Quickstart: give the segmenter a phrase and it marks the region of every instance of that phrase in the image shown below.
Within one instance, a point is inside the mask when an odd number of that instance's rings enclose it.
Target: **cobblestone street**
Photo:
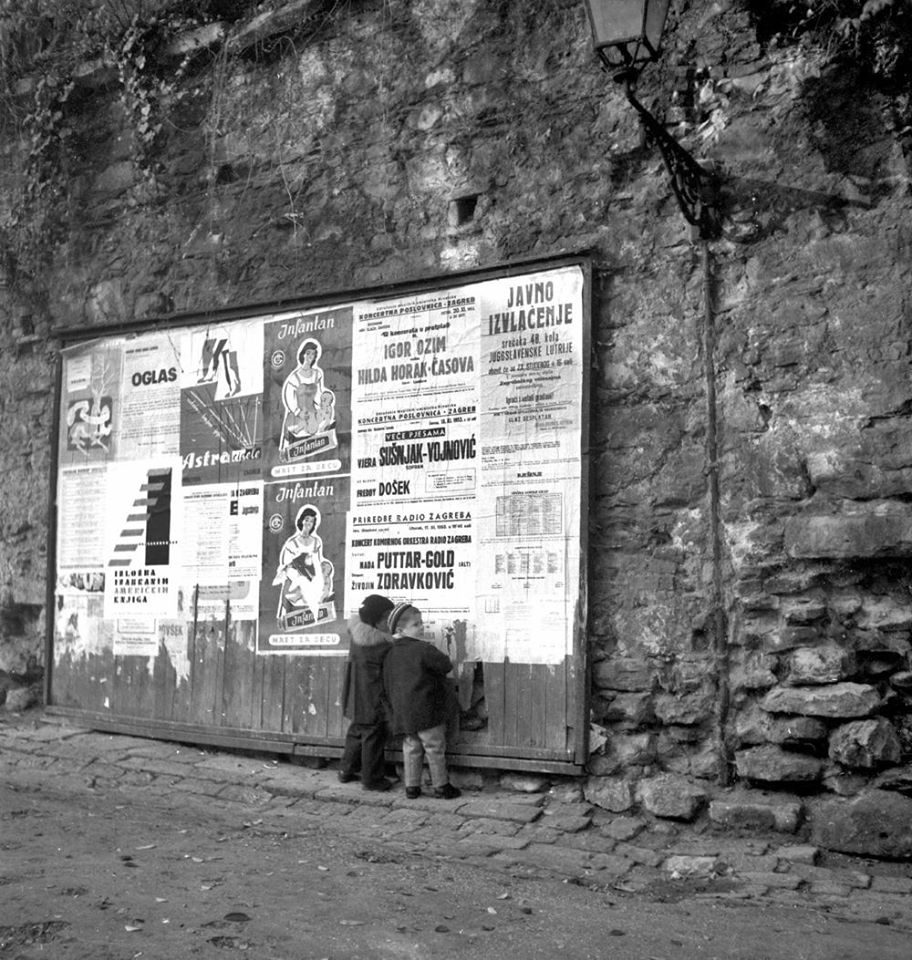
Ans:
[[[339,784],[332,769],[309,769],[265,756],[248,756],[86,730],[36,714],[5,720],[0,732],[5,790],[3,882],[8,895],[0,923],[10,944],[26,918],[32,925],[67,920],[56,901],[49,916],[38,917],[17,907],[17,886],[34,871],[39,844],[49,844],[49,818],[62,830],[58,863],[43,862],[41,876],[60,889],[62,874],[90,848],[120,869],[155,856],[137,852],[152,841],[159,856],[165,845],[144,822],[157,816],[173,835],[171,861],[242,853],[240,866],[232,870],[233,902],[250,903],[253,875],[263,872],[262,851],[252,859],[242,846],[257,838],[276,855],[275,843],[287,851],[272,870],[286,892],[330,872],[342,888],[335,899],[341,912],[318,929],[345,925],[345,911],[370,902],[364,868],[386,890],[422,891],[406,874],[394,880],[388,870],[448,871],[460,880],[447,904],[408,902],[404,913],[425,932],[453,924],[444,915],[458,915],[479,937],[493,921],[502,935],[505,908],[515,912],[523,932],[514,923],[498,949],[529,953],[519,947],[529,936],[544,944],[575,943],[575,956],[587,956],[600,936],[622,927],[614,911],[625,914],[628,934],[644,935],[657,924],[673,947],[683,907],[732,929],[773,916],[782,931],[783,918],[850,939],[826,956],[863,957],[866,938],[877,937],[879,957],[893,956],[912,927],[912,882],[908,865],[831,856],[801,841],[800,833],[742,834],[612,814],[588,804],[560,802],[552,795],[467,790],[458,800],[406,799],[400,785],[388,794],[364,793],[357,784]],[[350,941],[354,934],[344,926],[348,940],[327,942],[323,952],[273,943],[267,956],[402,956],[404,952]],[[744,956],[818,956],[815,937],[781,954],[762,926],[764,954],[748,950]],[[88,816],[104,818],[119,854],[87,838]],[[609,927],[590,924],[573,934],[570,914],[579,908],[604,912]],[[63,814],[40,816],[42,840],[27,840],[32,813],[57,802]],[[693,956],[742,956],[733,946],[708,948],[709,939]],[[186,908],[207,906],[205,869]],[[278,899],[257,894],[281,929],[285,907],[277,913]],[[539,897],[535,913],[521,913],[522,895]],[[672,956],[653,942],[646,953],[613,954],[624,956]],[[554,907],[554,925],[540,926],[542,906]],[[309,840],[292,856],[285,841],[295,837]],[[309,857],[320,851],[327,865],[300,859],[305,848]],[[356,870],[348,879],[338,877],[342,863]],[[471,901],[476,923],[462,916]],[[90,867],[87,876],[114,876]],[[148,958],[154,943],[137,947]],[[140,956],[117,949],[110,956]],[[302,874],[290,882],[282,871]],[[488,900],[474,902],[483,889]]]

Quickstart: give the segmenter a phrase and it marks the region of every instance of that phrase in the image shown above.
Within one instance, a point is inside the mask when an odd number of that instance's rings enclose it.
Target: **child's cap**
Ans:
[[[394,607],[389,615],[388,623],[389,632],[394,634],[399,623],[405,613],[410,610],[418,611],[414,606],[407,602],[401,602]]]
[[[372,626],[376,625],[386,613],[394,608],[394,603],[385,596],[373,594],[364,599],[359,610],[359,616],[362,621]]]

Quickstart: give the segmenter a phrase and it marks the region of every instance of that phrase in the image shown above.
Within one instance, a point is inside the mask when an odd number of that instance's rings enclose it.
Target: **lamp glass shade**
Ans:
[[[594,47],[612,60],[635,68],[645,65],[657,56],[669,7],[671,0],[586,0],[593,32]]]

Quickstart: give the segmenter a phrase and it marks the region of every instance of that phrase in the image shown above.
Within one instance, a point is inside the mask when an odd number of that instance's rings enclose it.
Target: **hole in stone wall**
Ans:
[[[472,194],[452,200],[449,205],[448,216],[449,223],[451,227],[463,226],[471,222],[474,218],[479,198],[479,194]]]
[[[216,184],[225,184],[234,182],[239,179],[239,174],[230,163],[224,163],[219,166],[216,172],[215,180]]]

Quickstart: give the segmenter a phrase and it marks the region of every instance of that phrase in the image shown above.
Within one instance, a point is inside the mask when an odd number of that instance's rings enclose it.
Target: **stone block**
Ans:
[[[649,733],[628,734],[621,734],[613,735],[610,739],[611,752],[623,766],[650,764],[655,759],[656,753],[654,734]]]
[[[543,823],[548,828],[566,834],[574,834],[588,829],[591,825],[592,821],[590,817],[584,816],[576,816],[567,814],[549,815]]]
[[[538,819],[542,812],[538,806],[524,803],[516,803],[497,800],[478,799],[470,801],[459,808],[461,816],[509,820],[521,823],[530,823]]]
[[[670,774],[666,774],[641,781],[638,785],[637,792],[638,798],[645,810],[659,817],[689,821],[695,818],[707,799],[706,792],[683,777]]]
[[[828,729],[825,723],[815,718],[797,716],[799,717],[775,717],[770,720],[766,731],[768,740],[773,743],[786,746],[793,745],[817,744],[827,739]]]
[[[792,626],[781,627],[769,633],[763,637],[762,643],[764,651],[780,653],[807,645],[815,645],[821,638],[821,629],[815,626]]]
[[[761,709],[753,699],[745,707],[738,711],[734,723],[734,733],[740,746],[754,746],[769,742],[770,738],[769,732],[772,721],[770,715]]]
[[[783,782],[813,782],[820,779],[823,767],[822,761],[810,756],[784,750],[773,744],[737,751],[735,755],[735,764],[739,776],[752,780],[774,783]]]
[[[602,715],[602,720],[607,723],[624,723],[634,725],[646,724],[653,720],[654,714],[651,694],[647,692],[634,692],[626,693],[618,692],[604,708]]]
[[[856,669],[856,665],[853,652],[835,644],[826,644],[821,646],[797,649],[790,654],[786,661],[787,670],[786,683],[793,685],[804,685],[829,684],[844,680],[853,675]]]
[[[3,709],[8,712],[17,713],[26,710],[31,706],[39,702],[41,698],[41,688],[37,685],[29,685],[25,686],[13,687],[7,690],[5,699],[3,703]]]
[[[610,838],[621,841],[631,840],[645,828],[645,821],[637,817],[615,817],[609,822],[601,826],[600,832]]]
[[[537,793],[546,792],[552,783],[546,777],[534,775],[510,773],[500,775],[499,782],[501,787],[507,790],[523,793]]]
[[[906,877],[872,877],[871,890],[884,893],[906,895],[912,895],[912,878]]]
[[[806,624],[819,620],[824,617],[827,611],[826,603],[816,599],[800,598],[794,598],[783,602],[780,608],[781,614],[787,624]]]
[[[734,692],[743,691],[760,691],[769,689],[779,683],[776,674],[772,671],[770,662],[773,658],[765,655],[761,660],[752,660],[742,665],[733,667],[730,673],[731,688]]]
[[[871,884],[871,876],[861,871],[848,869],[834,869],[802,863],[793,863],[791,869],[794,874],[807,881],[836,883],[856,889],[867,889]]]
[[[846,767],[868,769],[898,763],[901,753],[901,747],[898,735],[892,724],[882,716],[874,719],[850,722],[839,727],[831,734],[829,750],[830,758]]]
[[[849,797],[856,796],[868,787],[870,783],[870,777],[862,774],[855,774],[847,772],[843,767],[835,763],[831,763],[824,769],[823,782],[824,789],[843,797]]]
[[[587,770],[591,775],[599,777],[606,777],[621,772],[622,764],[620,760],[612,754],[591,754],[587,764]]]
[[[784,544],[789,557],[805,559],[821,558],[836,559],[861,558],[902,558],[912,556],[912,508],[907,504],[895,501],[874,500],[863,503],[849,502],[832,514],[813,516],[799,516],[788,519],[784,527]]]
[[[593,777],[588,780],[584,787],[584,796],[587,801],[601,808],[618,813],[626,811],[633,807],[634,803],[632,784],[628,781],[619,779]]]
[[[712,717],[715,699],[712,692],[708,690],[698,690],[684,693],[659,693],[654,700],[654,711],[656,716],[662,723],[669,724],[696,725]]]
[[[793,833],[797,830],[802,814],[802,804],[798,799],[785,796],[764,794],[759,791],[736,791],[725,797],[711,801],[709,808],[709,816],[712,821],[722,826],[740,829],[749,829],[774,830],[786,833]]]
[[[615,657],[598,662],[593,665],[593,683],[596,688],[626,692],[648,691],[652,688],[653,682],[652,673],[647,664],[640,659]]]
[[[787,873],[763,872],[745,872],[740,875],[742,879],[749,883],[760,886],[771,888],[791,890],[795,890],[800,886],[801,882],[800,878]]]
[[[663,868],[673,879],[701,877],[705,878],[713,875],[718,861],[715,856],[704,856],[672,855],[664,861]]]
[[[870,790],[851,800],[813,800],[808,805],[808,816],[811,827],[811,838],[814,843],[825,848],[857,855],[898,859],[912,856],[912,799],[899,794],[881,790]]]
[[[769,712],[833,718],[846,718],[867,716],[876,711],[882,704],[882,698],[873,686],[851,682],[844,682],[818,687],[778,687],[767,693],[761,702],[762,708]]]
[[[819,848],[815,846],[807,844],[793,844],[779,847],[775,852],[776,856],[792,863],[800,863],[814,865],[819,857]]]
[[[856,617],[857,625],[863,629],[885,631],[905,631],[912,628],[912,607],[905,596],[898,597],[889,595],[877,597],[865,597],[861,611]],[[906,650],[908,641],[904,646]]]
[[[577,780],[568,780],[553,783],[548,792],[549,801],[564,803],[579,803],[583,801],[583,792],[582,783]]]

